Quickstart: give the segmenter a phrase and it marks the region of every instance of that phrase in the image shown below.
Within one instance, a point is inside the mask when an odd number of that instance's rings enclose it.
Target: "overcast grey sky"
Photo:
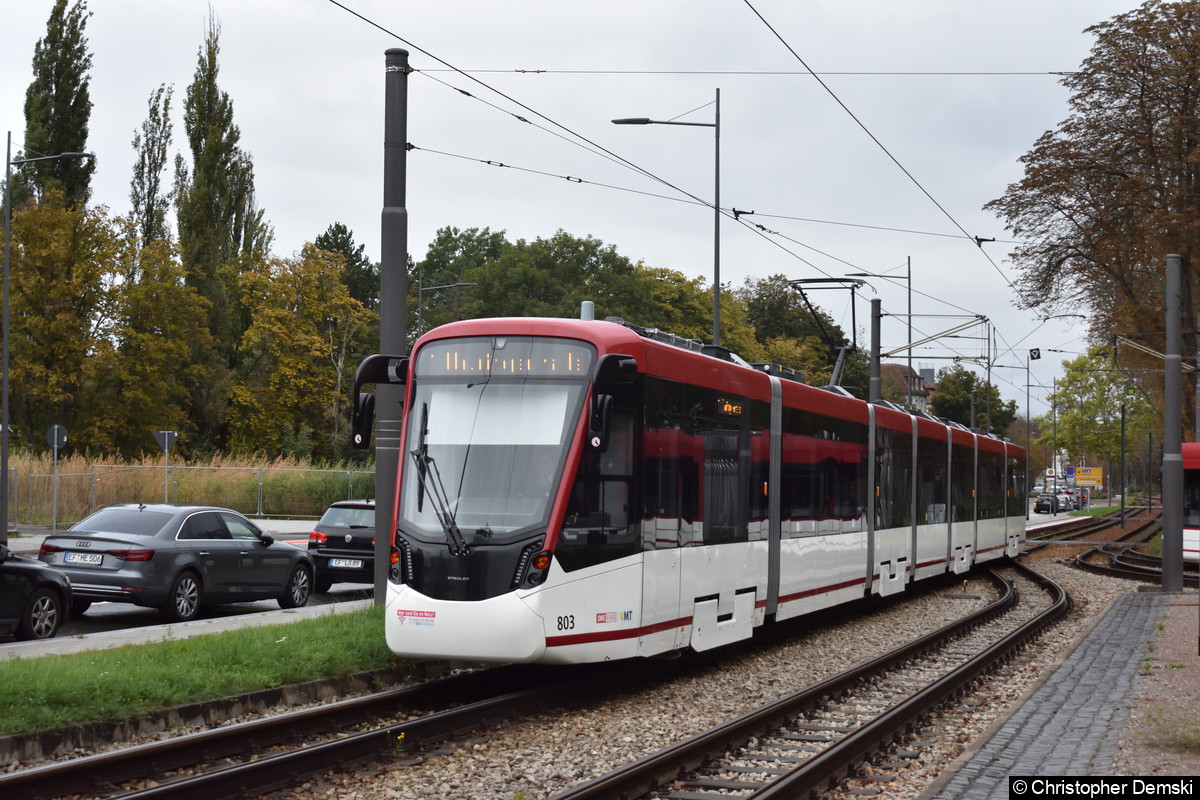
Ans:
[[[93,58],[89,149],[98,155],[92,200],[126,214],[133,156],[130,139],[145,117],[149,94],[162,82],[174,86],[175,151],[183,147],[182,105],[212,7],[221,25],[220,86],[231,95],[243,145],[253,155],[259,203],[276,232],[275,253],[290,256],[337,220],[349,226],[372,259],[379,259],[385,49],[410,50],[409,142],[408,199],[410,252],[420,261],[439,227],[503,229],[511,240],[552,236],[557,230],[599,239],[633,260],[713,280],[713,211],[597,151],[585,139],[708,203],[713,195],[714,140],[712,128],[614,126],[612,118],[633,117],[711,123],[715,90],[721,88],[721,207],[757,213],[721,223],[721,279],[726,286],[779,273],[795,279],[880,271],[901,275],[911,257],[915,339],[938,333],[975,314],[988,317],[995,329],[994,364],[993,380],[1024,412],[1026,350],[1039,346],[1044,357],[1031,368],[1035,416],[1061,361],[1084,351],[1082,320],[1039,320],[1014,306],[1006,231],[980,207],[1021,176],[1018,158],[1069,112],[1059,73],[1076,70],[1094,41],[1083,29],[1136,7],[1134,0],[695,0],[580,2],[576,0],[440,0],[436,3],[388,0],[299,0],[91,0],[87,33]],[[52,0],[7,0],[0,34],[0,123],[20,149],[34,44],[44,34]],[[943,368],[945,355],[985,356],[984,327],[915,350],[914,365]],[[858,295],[858,328],[866,330],[871,296],[881,297],[885,313],[906,314],[906,283],[875,279]],[[849,331],[849,294],[822,290],[812,297]],[[884,350],[906,344],[903,316],[883,321]],[[981,250],[971,237],[996,238]]]

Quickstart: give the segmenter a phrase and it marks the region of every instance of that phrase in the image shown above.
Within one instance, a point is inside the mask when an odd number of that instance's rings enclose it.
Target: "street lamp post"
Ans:
[[[437,285],[428,287],[422,286],[422,277],[420,273],[418,275],[418,315],[417,338],[423,333],[423,294],[428,291],[469,286],[476,286],[477,284],[473,282],[458,282],[450,284]]]
[[[655,120],[647,118],[624,118],[612,120],[613,124],[624,125],[671,125],[714,128],[715,137],[714,180],[714,251],[713,320],[712,344],[720,345],[719,321],[720,317],[720,221],[721,217],[720,196],[720,89],[716,88],[714,122],[707,123]]]
[[[0,544],[8,544],[9,520],[9,440],[10,428],[9,395],[10,267],[11,217],[11,166],[34,162],[72,158],[93,158],[92,153],[72,152],[14,160],[11,153],[12,135],[10,130],[7,136],[5,188],[4,197],[4,254],[2,299],[2,360],[0,382],[0,459]]]
[[[907,259],[907,271],[905,277],[887,275],[875,273],[851,273],[846,277],[875,277],[890,280],[905,280],[907,284],[907,304],[908,308],[907,319],[908,345],[907,350],[906,403],[909,408],[913,405],[912,392],[913,374],[912,361],[912,346],[913,342],[912,327],[912,289],[911,266],[911,255]]]

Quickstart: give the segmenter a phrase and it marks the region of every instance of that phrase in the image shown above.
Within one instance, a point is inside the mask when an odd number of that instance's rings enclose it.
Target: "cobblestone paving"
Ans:
[[[1155,622],[1160,618],[1168,596],[1158,593],[1131,593],[1121,596],[1075,651],[956,773],[932,795],[939,800],[1008,800],[1010,776],[1077,776],[1110,774],[1117,743],[1129,709],[1138,695],[1142,675],[1140,667],[1149,643],[1157,637]]]

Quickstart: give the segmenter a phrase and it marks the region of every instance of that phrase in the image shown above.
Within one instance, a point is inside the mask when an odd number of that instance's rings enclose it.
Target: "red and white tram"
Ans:
[[[862,598],[903,592],[908,583],[1018,553],[1025,531],[1024,451],[1004,440],[780,376],[778,368],[748,365],[727,352],[614,322],[535,318],[459,321],[429,332],[417,342],[411,359],[392,358],[391,381],[406,384],[391,564],[386,597],[386,637],[391,650],[406,656],[565,664],[657,655],[689,648],[702,651],[749,638],[758,626]],[[364,361],[358,383],[385,379]]]

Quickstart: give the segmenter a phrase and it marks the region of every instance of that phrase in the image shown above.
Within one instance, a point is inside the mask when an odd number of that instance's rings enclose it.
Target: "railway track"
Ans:
[[[1054,525],[1028,531],[1025,552],[1037,550],[1052,544],[1069,544],[1075,542],[1085,543],[1092,539],[1107,539],[1111,536],[1111,541],[1130,541],[1143,542],[1152,537],[1161,527],[1161,509],[1150,509],[1140,508],[1138,516],[1129,518],[1126,523],[1132,522],[1134,526],[1122,532],[1118,515],[1114,513],[1099,517],[1076,517]]]
[[[1141,543],[1119,543],[1095,547],[1076,557],[1076,564],[1081,568],[1099,574],[1141,581],[1158,585],[1162,584],[1162,557],[1142,552],[1136,549]],[[1183,586],[1188,587],[1197,587],[1200,583],[1200,576],[1196,564],[1184,562],[1183,567]]]
[[[577,668],[503,667],[260,720],[0,776],[0,796],[34,799],[70,796],[144,798],[199,796],[210,798],[249,796],[297,785],[308,777],[373,761],[386,763],[421,757],[447,743],[450,749],[479,730],[550,709],[587,703],[591,697],[622,691],[635,684],[647,688],[676,674],[674,662],[634,661]],[[827,681],[815,691],[830,691]]]
[[[1162,585],[1162,557],[1143,552],[1138,549],[1162,530],[1162,515],[1159,509],[1133,528],[1110,542],[1098,544],[1075,556],[1076,567],[1098,574]],[[1195,564],[1184,563],[1183,586],[1194,587],[1200,585],[1200,575]]]
[[[665,798],[685,800],[734,796],[758,800],[801,797],[826,788],[890,747],[894,741],[997,664],[1006,660],[1030,638],[1069,611],[1071,601],[1059,586],[1022,565],[1013,565],[1014,582],[999,600],[965,619],[834,677],[557,796],[555,800],[597,800],[601,798]]]

